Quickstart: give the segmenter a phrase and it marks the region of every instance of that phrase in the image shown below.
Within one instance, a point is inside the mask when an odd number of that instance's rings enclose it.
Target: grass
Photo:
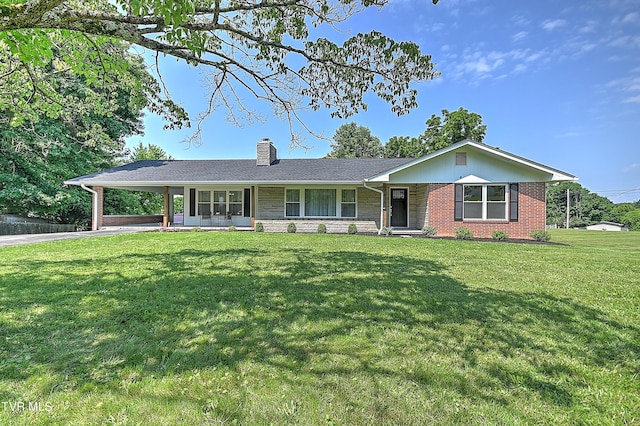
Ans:
[[[0,248],[0,424],[327,424],[640,424],[640,233],[555,231],[552,239],[569,245],[545,245],[327,235],[240,233],[150,233]]]

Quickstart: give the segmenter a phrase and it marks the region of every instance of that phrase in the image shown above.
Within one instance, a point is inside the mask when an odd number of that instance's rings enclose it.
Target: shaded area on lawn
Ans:
[[[172,254],[114,254],[98,260],[25,261],[9,266],[20,271],[19,275],[0,275],[0,308],[7,316],[0,331],[0,377],[5,381],[28,381],[33,374],[51,375],[51,382],[36,391],[46,396],[69,388],[87,392],[104,388],[118,390],[151,376],[158,378],[213,368],[227,369],[243,375],[248,363],[284,376],[292,387],[310,379],[322,392],[337,396],[344,404],[358,406],[359,386],[375,387],[388,379],[428,396],[452,392],[466,399],[508,405],[514,393],[526,393],[550,406],[570,407],[578,403],[575,395],[590,384],[583,375],[586,368],[618,369],[622,375],[633,371],[640,356],[640,330],[609,320],[604,313],[570,300],[534,292],[523,293],[471,287],[450,277],[442,264],[419,257],[386,255],[344,250],[322,252],[301,248],[280,249],[278,257],[263,248],[231,249],[182,249]],[[240,407],[245,401],[212,404],[201,401],[204,414],[243,419]],[[393,421],[393,408],[380,406],[378,421]],[[347,376],[366,381],[350,390],[340,378]],[[1,400],[22,400],[25,396],[1,389]],[[232,398],[250,398],[241,394]]]

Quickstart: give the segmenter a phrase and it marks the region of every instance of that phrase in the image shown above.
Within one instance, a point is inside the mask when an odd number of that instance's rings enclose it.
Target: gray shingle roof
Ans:
[[[410,161],[410,159],[334,159],[324,158],[322,159],[280,159],[270,166],[256,166],[256,159],[236,160],[150,160],[140,161],[69,180],[64,183],[75,185],[81,184],[106,186],[113,185],[156,185],[160,184],[173,185],[184,183],[290,183],[294,182],[307,183],[317,182],[324,183],[359,182]]]

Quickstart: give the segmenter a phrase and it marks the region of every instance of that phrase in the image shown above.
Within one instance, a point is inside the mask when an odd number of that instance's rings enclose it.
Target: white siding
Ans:
[[[389,176],[389,183],[424,183],[433,182],[448,183],[455,182],[468,176],[473,175],[490,182],[537,182],[550,180],[551,175],[520,164],[496,157],[468,146],[464,146],[457,150],[449,152],[425,162],[419,163],[406,169],[394,173]],[[456,152],[467,152],[467,165],[456,165]]]

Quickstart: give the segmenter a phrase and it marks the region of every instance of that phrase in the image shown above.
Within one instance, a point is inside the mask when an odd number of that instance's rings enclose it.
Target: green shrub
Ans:
[[[460,227],[455,229],[455,238],[461,240],[469,240],[473,239],[473,235],[472,231],[465,227]]]
[[[202,229],[199,227],[195,227],[191,229],[191,232],[202,232]]]
[[[430,237],[428,238],[435,236],[437,233],[436,228],[432,226],[424,226],[422,229],[422,234],[426,237]]]
[[[236,226],[231,225],[231,227],[230,225],[227,231],[230,232],[236,232],[237,230]]]
[[[391,236],[393,233],[393,229],[390,227],[383,227],[381,231],[381,235],[387,236]]]
[[[549,233],[545,230],[534,230],[530,232],[530,237],[536,241],[542,242],[546,242],[550,241],[551,237]]]
[[[348,234],[349,234],[353,235],[357,233],[357,227],[355,223],[350,223],[348,227]]]
[[[325,234],[327,231],[327,229],[325,225],[321,223],[321,224],[318,225],[317,229],[317,233],[321,234]]]
[[[297,229],[296,224],[292,222],[288,224],[287,228],[287,232],[290,233],[296,233]]]
[[[492,232],[492,239],[496,241],[504,241],[508,239],[508,235],[505,231],[501,230],[496,230]]]
[[[264,226],[262,222],[256,222],[255,225],[255,232],[264,232]]]

